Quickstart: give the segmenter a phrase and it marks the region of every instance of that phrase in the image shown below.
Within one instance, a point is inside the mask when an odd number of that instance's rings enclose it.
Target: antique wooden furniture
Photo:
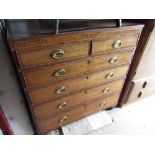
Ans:
[[[144,49],[140,51],[142,55],[136,70],[135,71],[134,78],[133,76],[132,82],[126,97],[125,100],[124,104],[126,105],[133,102],[148,96],[155,94],[155,62],[153,59],[155,56],[155,51],[154,53],[155,47],[155,33],[154,20],[148,20],[146,21],[145,22],[146,27],[145,25],[144,31],[142,34],[143,44],[141,41],[138,46],[142,46],[141,44],[145,45]],[[146,31],[148,36],[147,39],[144,35],[144,34]],[[139,48],[136,49],[139,50]]]
[[[143,27],[141,24],[127,23],[122,23],[122,27],[117,27],[116,23],[112,20],[61,20],[54,22],[51,20],[7,20],[6,22],[5,33],[17,69],[20,76],[22,85],[26,95],[31,112],[38,134],[44,134],[53,129],[58,128],[81,118],[101,110],[116,106],[129,68]]]

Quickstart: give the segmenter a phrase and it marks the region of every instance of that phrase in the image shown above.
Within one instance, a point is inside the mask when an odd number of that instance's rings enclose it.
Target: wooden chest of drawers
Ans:
[[[118,101],[132,58],[143,26],[141,25],[136,25],[134,26],[128,26],[116,28],[99,29],[65,33],[56,35],[45,35],[20,39],[8,39],[9,43],[23,86],[25,93],[26,93],[29,105],[35,125],[39,134],[44,134],[53,129],[60,127],[83,117],[101,110],[109,108],[117,105]]]

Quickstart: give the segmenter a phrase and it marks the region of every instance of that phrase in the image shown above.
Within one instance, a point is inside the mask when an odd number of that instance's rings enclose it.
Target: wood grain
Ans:
[[[18,49],[17,54],[21,68],[29,68],[34,66],[34,67],[36,66],[48,64],[54,64],[63,62],[68,61],[74,60],[75,59],[79,59],[88,56],[88,52],[89,42],[85,41],[84,42],[80,42],[63,44],[59,44],[54,46],[38,47],[24,50],[24,49],[19,50]],[[64,51],[64,55],[61,57],[56,59],[51,57],[50,55],[52,52],[53,51],[58,49],[60,49]]]
[[[116,28],[97,29],[91,30],[87,30],[76,32],[72,32],[64,33],[57,35],[50,35],[36,36],[24,39],[12,39],[9,41],[11,49],[13,52],[19,49],[26,48],[36,47],[41,46],[52,45],[62,43],[74,42],[79,41],[89,40],[101,38],[108,37],[110,37],[127,34],[140,34],[141,31],[143,27],[143,25],[136,25],[132,26],[128,26]]]
[[[128,69],[128,65],[124,66],[122,66],[111,69],[101,71],[86,75],[75,78],[69,80],[65,80],[61,82],[59,82],[52,84],[42,86],[38,88],[31,89],[29,90],[29,94],[31,98],[33,105],[38,104],[46,101],[64,97],[65,95],[69,95],[74,93],[88,88],[96,85],[105,83],[115,79],[117,79],[125,76]],[[60,94],[56,93],[56,90],[62,87],[63,86],[67,87],[66,88],[66,90],[62,93]],[[112,72],[113,73],[113,77],[111,79],[107,79],[106,75],[107,76],[107,75]]]
[[[75,76],[103,69],[110,67],[116,66],[117,65],[126,64],[130,62],[133,55],[133,52],[130,51],[128,52],[114,53],[110,54],[102,55],[86,59],[81,60],[67,63],[59,64],[51,66],[44,67],[36,69],[29,70],[24,72],[23,73],[24,76],[28,87],[32,87],[37,86],[43,84],[45,84],[62,80],[69,78],[75,77]],[[61,69],[63,69],[65,70],[65,74],[63,76],[59,77],[55,77],[54,74],[57,71]],[[113,56],[117,56],[118,58],[118,60],[114,63],[112,64],[108,62],[110,61]]]
[[[50,118],[46,120],[39,121],[40,130],[41,134],[44,134],[48,132],[52,129],[59,128],[57,127],[63,126],[70,123],[83,117],[91,114],[101,110],[106,109],[112,106],[115,106],[117,102],[119,95],[114,95],[116,96],[104,97],[101,99],[93,102],[89,104],[80,106],[71,111],[58,115],[60,116]],[[60,123],[60,120],[65,116],[67,116],[67,121],[63,123]],[[100,107],[101,102],[104,102],[102,101],[106,101],[106,105],[102,107]]]
[[[64,97],[57,100],[52,101],[45,103],[43,103],[39,105],[34,107],[35,112],[38,119],[41,119],[49,117],[53,115],[58,115],[62,113],[63,111],[67,109],[72,107],[79,104],[83,103],[87,103],[87,102],[95,99],[100,97],[110,95],[117,92],[119,94],[120,91],[122,87],[124,79],[121,80],[117,80],[113,82],[105,84],[92,88],[86,90],[79,93],[77,93],[73,95]],[[64,103],[62,102],[66,102],[67,103],[65,108],[61,109],[58,109],[57,107],[58,105]],[[105,88],[107,88],[107,87],[111,90],[107,93],[104,93]]]
[[[132,47],[130,48],[135,48],[137,43],[138,35],[134,35],[132,36],[119,36],[112,38],[107,38],[95,40],[92,41],[92,54],[94,55],[100,53],[104,53],[105,51],[116,50],[117,50],[117,49],[113,47],[114,42],[117,40],[121,40],[122,45],[121,46],[119,49],[123,48]]]
[[[32,114],[38,133],[44,134],[51,130],[72,122],[80,118],[91,114],[92,113],[117,105],[119,96],[123,86],[127,71],[135,50],[138,38],[144,25],[137,25],[131,26],[127,26],[116,28],[109,28],[78,31],[79,32],[67,32],[55,35],[50,35],[52,34],[38,36],[32,35],[26,38],[10,38],[8,40],[12,53],[15,57],[14,61],[16,62],[18,71],[21,76],[24,91],[27,97]],[[64,56],[59,59],[48,58],[51,51],[59,48],[65,51]],[[116,39],[122,39],[122,45],[120,49],[115,49],[111,46]],[[65,69],[65,74],[61,77],[55,77],[54,75],[56,71],[61,69]],[[55,94],[57,89],[65,85],[67,90],[62,94]],[[67,102],[67,106],[62,109],[56,108],[63,102]],[[68,119],[64,124],[58,122],[67,114]],[[18,30],[16,26],[13,32],[20,32],[24,30],[22,28]],[[100,106],[101,102],[106,100],[107,104],[101,107]],[[110,60],[114,57],[118,60],[111,64]],[[111,79],[106,78],[112,71],[113,75]],[[104,93],[107,88],[109,88],[110,92]],[[43,33],[43,28],[42,31],[38,31],[40,34]],[[24,34],[28,36],[30,34]]]

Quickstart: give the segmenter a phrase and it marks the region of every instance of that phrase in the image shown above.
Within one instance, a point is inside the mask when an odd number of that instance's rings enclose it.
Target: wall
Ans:
[[[24,101],[22,95],[20,91],[19,85],[15,75],[14,71],[10,58],[8,51],[7,52],[1,33],[0,36],[0,104],[4,111],[6,115],[15,134],[33,134],[33,132],[29,118],[26,110]]]

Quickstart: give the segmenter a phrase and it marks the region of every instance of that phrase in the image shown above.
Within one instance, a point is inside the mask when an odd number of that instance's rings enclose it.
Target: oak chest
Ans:
[[[81,118],[101,110],[116,106],[118,102],[121,91],[136,48],[141,31],[143,27],[142,25],[133,25],[114,28],[98,28],[76,31],[64,32],[57,34],[47,34],[33,35],[29,36],[28,32],[28,26],[26,32],[27,36],[17,37],[19,31],[21,30],[15,31],[18,25],[14,26],[10,22],[9,35],[16,34],[17,36],[9,37],[7,38],[16,67],[20,77],[23,89],[27,97],[28,103],[38,134],[44,134],[53,129],[58,128]]]

